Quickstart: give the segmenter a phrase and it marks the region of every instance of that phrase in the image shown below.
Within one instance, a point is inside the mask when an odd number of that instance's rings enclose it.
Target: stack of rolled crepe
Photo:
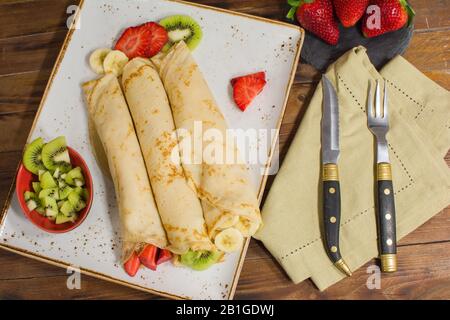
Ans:
[[[230,148],[224,141],[204,141],[201,148],[183,148],[183,146],[194,146],[193,136],[202,138],[210,128],[226,137],[227,125],[204,78],[185,43],[181,42],[172,48],[168,54],[155,61],[156,66],[147,59],[135,58],[125,66],[122,81],[123,94],[117,78],[110,74],[84,85],[90,113],[105,151],[117,194],[124,239],[124,261],[145,242],[169,250],[174,254],[183,256],[191,253],[216,251],[216,247],[225,253],[242,249],[243,238],[254,235],[262,223],[257,197],[250,181],[246,165],[240,160],[235,142]],[[230,149],[236,160],[232,163],[223,163],[221,158],[206,162],[202,158],[207,147],[216,144],[224,150]],[[181,141],[180,128],[189,133],[189,139]],[[194,134],[195,122],[201,122],[202,132]],[[195,269],[201,270],[203,267],[184,263]],[[220,260],[219,255],[215,255],[216,261]]]
[[[167,238],[160,220],[151,189],[140,147],[129,111],[118,80],[113,74],[107,74],[101,79],[89,82],[83,85],[88,107],[89,114],[94,123],[104,149],[115,188],[116,196],[118,203],[122,230],[123,248],[122,258],[125,263],[135,252],[141,252],[147,243],[164,249],[167,245]]]
[[[181,159],[185,174],[191,187],[195,190],[202,203],[204,216],[210,237],[215,241],[227,229],[238,230],[243,237],[252,236],[259,228],[261,224],[261,218],[258,201],[253,187],[250,181],[247,167],[239,158],[237,147],[227,145],[225,140],[227,127],[226,122],[201,72],[190,51],[184,42],[178,42],[165,57],[153,60],[158,67],[160,75],[169,98],[173,116],[177,129],[182,129],[188,134],[183,139],[188,139],[188,143],[180,140]],[[213,144],[217,144],[224,154],[231,149],[235,162],[229,163],[218,157],[209,161],[204,161],[203,157],[211,148]],[[200,145],[195,140],[199,138],[204,140],[211,132],[219,132],[223,140],[203,141],[201,148],[189,147]],[[201,121],[201,133],[194,132],[194,128],[198,129]]]

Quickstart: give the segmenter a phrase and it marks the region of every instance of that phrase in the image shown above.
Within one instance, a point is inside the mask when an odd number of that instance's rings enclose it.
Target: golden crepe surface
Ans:
[[[122,85],[134,122],[149,176],[151,185],[160,216],[167,234],[169,245],[168,249],[176,254],[184,254],[190,249],[194,251],[203,250],[213,250],[214,246],[208,236],[202,210],[201,204],[195,192],[189,187],[182,168],[174,122],[166,93],[158,73],[148,59],[136,58],[128,63],[125,67],[122,79]]]
[[[89,115],[94,122],[96,130],[102,142],[114,184],[119,210],[122,231],[123,249],[122,259],[126,262],[133,252],[142,249],[145,244],[151,244],[162,249],[167,246],[167,239],[154,201],[143,158],[130,113],[117,78],[112,74],[108,74],[101,78],[84,84],[83,88],[88,106]]]
[[[254,188],[251,184],[247,167],[242,161],[235,163],[192,161],[196,159],[201,159],[207,148],[211,148],[211,143],[220,144],[223,149],[230,148],[235,157],[239,158],[237,147],[229,145],[222,141],[217,140],[202,144],[202,149],[192,147],[190,151],[184,148],[183,138],[179,132],[180,148],[183,168],[190,184],[202,201],[204,215],[210,236],[214,238],[218,231],[232,227],[239,229],[244,236],[252,236],[261,225],[261,218],[258,202]],[[227,124],[201,72],[190,51],[184,42],[180,42],[169,51],[167,55],[153,60],[157,67],[170,101],[173,116],[177,129],[183,129],[190,134],[190,146],[195,146],[199,135],[194,135],[194,127],[201,123],[203,134],[211,129],[220,132],[222,137],[226,137]]]

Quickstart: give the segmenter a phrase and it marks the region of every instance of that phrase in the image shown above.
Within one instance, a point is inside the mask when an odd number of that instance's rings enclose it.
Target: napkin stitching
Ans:
[[[400,188],[395,194],[398,194],[404,191],[413,185],[415,182],[413,178],[406,167],[404,163],[400,158],[398,154],[392,144],[388,143],[389,148],[391,149],[396,159],[397,159],[410,182],[406,185]],[[281,257],[281,260],[284,260],[290,256],[295,254],[312,245],[318,241],[322,239],[322,236],[298,247],[290,252]],[[345,88],[349,93],[352,97],[354,101],[359,107],[363,113],[366,113],[362,106],[341,76],[337,74],[338,79],[340,80]],[[360,212],[349,218],[340,225],[345,226],[353,221],[357,218],[369,212],[369,210],[373,209],[376,207],[374,206],[370,207]],[[396,87],[399,91],[408,97],[412,101],[421,106],[420,104],[410,97],[405,93],[400,91],[400,89]]]
[[[398,87],[395,83],[388,79],[386,79],[386,81],[399,91],[402,94],[413,102],[418,106],[420,107],[420,108],[414,119],[418,119],[418,118],[426,108],[428,106],[423,104],[422,104],[417,101],[409,95],[402,89]]]

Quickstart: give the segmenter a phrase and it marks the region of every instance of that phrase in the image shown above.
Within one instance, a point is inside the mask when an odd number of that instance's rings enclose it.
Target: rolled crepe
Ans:
[[[244,236],[252,236],[261,225],[261,217],[257,197],[249,178],[247,167],[239,158],[239,153],[235,143],[228,144],[225,138],[227,125],[203,76],[189,49],[184,42],[180,42],[171,49],[167,55],[154,60],[168,95],[176,127],[183,130],[179,135],[182,164],[187,178],[201,200],[210,237],[214,238],[218,231],[233,227],[239,229]],[[231,151],[236,161],[229,163],[220,157],[204,161],[203,155],[208,154],[217,146],[222,149],[225,155],[225,150]],[[221,134],[223,139],[211,139],[202,143],[198,140],[205,140],[207,134]],[[188,137],[182,137],[183,132],[188,133]],[[188,139],[189,143],[185,143],[184,139]],[[198,130],[203,131],[199,136]],[[201,148],[196,147],[201,143]]]
[[[122,79],[122,85],[136,128],[158,210],[168,237],[169,245],[168,249],[176,254],[184,254],[190,249],[194,251],[201,250],[212,250],[214,246],[208,236],[203,215],[201,204],[196,194],[188,185],[181,164],[175,127],[167,96],[160,78],[150,61],[142,58],[136,58],[128,63],[125,67]]]
[[[113,74],[108,74],[100,79],[83,84],[83,88],[87,102],[89,114],[95,125],[96,130],[101,141],[107,158],[109,167],[114,184],[119,210],[122,231],[123,245],[123,251],[122,258],[125,263],[134,251],[138,252],[147,244],[151,244],[159,248],[165,248],[167,244],[167,238],[157,211],[141,151],[130,114],[118,80]]]

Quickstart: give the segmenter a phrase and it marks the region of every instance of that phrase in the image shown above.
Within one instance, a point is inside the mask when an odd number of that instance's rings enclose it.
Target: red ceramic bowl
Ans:
[[[85,187],[89,192],[89,198],[86,202],[86,208],[78,213],[78,218],[74,223],[70,222],[58,225],[52,221],[35,211],[30,211],[27,206],[24,197],[24,192],[29,191],[33,191],[32,182],[38,181],[37,176],[30,172],[21,164],[17,174],[16,185],[16,194],[20,205],[26,217],[36,226],[45,231],[52,233],[65,233],[75,229],[86,219],[91,207],[93,199],[93,186],[92,177],[86,164],[82,158],[76,151],[69,147],[68,148],[71,161],[73,167],[81,167],[86,183]]]

